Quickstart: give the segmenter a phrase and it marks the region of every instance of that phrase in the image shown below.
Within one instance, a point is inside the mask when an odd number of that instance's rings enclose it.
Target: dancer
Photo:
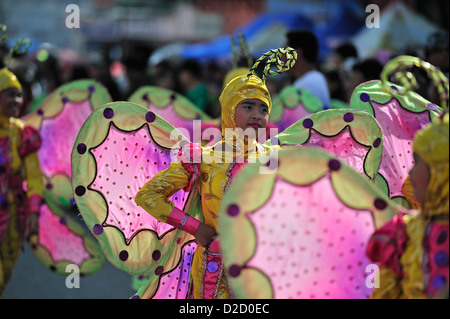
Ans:
[[[415,198],[422,208],[409,215],[395,217],[388,223],[374,233],[367,248],[367,254],[372,261],[380,264],[380,287],[374,290],[371,298],[430,298],[443,297],[448,291],[448,281],[449,269],[448,258],[449,250],[448,239],[449,225],[448,221],[449,207],[449,117],[447,112],[441,119],[437,119],[416,134],[413,145],[415,163],[410,173],[411,182],[413,186]]]
[[[41,139],[38,131],[31,127],[26,125],[18,118],[22,101],[22,87],[16,76],[6,67],[0,70],[0,184],[1,188],[0,197],[0,298],[11,276],[13,268],[19,256],[22,242],[25,238],[38,233],[38,225],[40,206],[43,193],[42,177],[37,152],[41,145]],[[12,48],[10,56],[19,48],[23,46],[24,42],[19,42]],[[26,190],[22,187],[26,180]]]
[[[135,198],[136,203],[160,221],[165,222],[194,236],[199,245],[196,250],[193,258],[191,274],[193,298],[228,298],[232,296],[223,267],[219,242],[217,238],[217,218],[221,200],[229,185],[232,177],[243,163],[255,159],[259,156],[275,151],[277,147],[270,148],[258,143],[256,134],[248,134],[252,130],[264,129],[267,125],[271,107],[271,98],[264,81],[251,73],[247,76],[239,76],[230,81],[224,89],[219,99],[222,107],[222,139],[212,147],[201,148],[193,144],[188,144],[180,150],[179,155],[182,161],[173,163],[166,169],[156,175],[140,189]],[[203,222],[185,213],[168,200],[172,195],[181,189],[186,189],[192,187],[198,187],[201,198],[202,214]],[[228,134],[230,129],[234,132],[244,132],[248,135],[241,134],[233,135]],[[293,66],[292,60],[288,60],[287,65]],[[279,50],[285,54],[291,51]]]

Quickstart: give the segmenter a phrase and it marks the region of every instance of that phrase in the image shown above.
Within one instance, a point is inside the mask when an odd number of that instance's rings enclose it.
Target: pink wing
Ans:
[[[78,266],[81,274],[86,275],[92,274],[100,270],[104,263],[104,257],[99,246],[85,229],[55,205],[48,197],[46,203],[41,206],[39,222],[39,236],[32,236],[30,239],[30,245],[35,256],[47,267],[51,270],[63,275],[67,275],[66,268],[67,264],[74,264]]]
[[[237,176],[224,198],[219,217],[223,256],[233,290],[238,298],[275,298],[279,299],[298,298],[314,299],[329,298],[361,299],[369,297],[373,287],[368,281],[370,261],[365,255],[365,248],[375,228],[387,221],[397,212],[397,206],[393,206],[383,192],[348,166],[324,150],[314,147],[301,147],[280,152],[277,171],[271,176],[259,174],[259,164],[247,164]]]
[[[79,80],[63,85],[50,94],[34,112],[24,117],[23,120],[26,124],[30,125],[39,130],[42,140],[42,144],[38,152],[41,170],[46,180],[46,187],[48,191],[48,196],[51,196],[53,200],[64,206],[71,206],[73,198],[73,192],[70,185],[71,173],[71,168],[70,157],[73,145],[77,135],[80,130],[82,125],[95,108],[111,101],[108,91],[99,83],[92,80]]]
[[[388,193],[391,198],[399,197],[403,197],[402,190],[402,186],[410,171],[414,164],[413,158],[412,143],[416,132],[421,129],[440,113],[441,109],[414,92],[410,92],[403,96],[399,95],[395,97],[389,93],[385,92],[381,85],[381,81],[370,81],[360,85],[354,90],[350,104],[351,108],[365,111],[373,115],[378,122],[382,130],[383,138],[383,154],[379,172],[387,182],[389,188]],[[392,89],[397,87],[393,84]]]

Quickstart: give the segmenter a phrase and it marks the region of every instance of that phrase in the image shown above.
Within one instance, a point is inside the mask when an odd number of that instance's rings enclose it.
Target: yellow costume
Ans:
[[[234,173],[244,161],[256,160],[260,154],[266,155],[279,149],[271,148],[258,144],[256,140],[240,136],[236,138],[243,143],[236,142],[225,133],[227,128],[236,130],[235,115],[235,108],[242,101],[248,99],[259,99],[267,104],[270,112],[271,104],[270,94],[262,80],[252,74],[250,77],[244,76],[237,77],[230,81],[223,91],[219,99],[222,107],[222,140],[213,146],[197,150],[201,155],[201,159],[193,169],[183,163],[173,163],[165,170],[160,172],[141,188],[135,199],[136,203],[147,211],[160,221],[169,222],[175,205],[167,199],[180,189],[188,187],[196,169],[199,169],[196,187],[198,187],[201,200],[204,223],[218,231],[217,218],[221,201]],[[230,293],[218,246],[219,241],[215,240],[207,247],[198,246],[194,254],[191,272],[194,298],[230,298]],[[195,152],[194,144],[189,144],[181,152],[185,152],[189,148]],[[175,224],[172,220],[172,225],[179,226]],[[191,234],[195,234],[194,228]]]
[[[448,221],[449,211],[449,117],[447,113],[442,119],[438,119],[417,133],[413,145],[413,150],[429,167],[430,177],[425,200],[420,210],[405,216],[397,216],[391,221],[375,232],[370,240],[367,252],[372,261],[380,263],[380,287],[374,290],[372,298],[435,298],[444,297],[448,290],[449,264],[449,225]]]
[[[6,116],[0,108],[0,185],[1,189],[0,196],[0,298],[10,278],[14,266],[18,258],[25,230],[26,219],[33,213],[38,213],[43,191],[42,179],[37,152],[41,143],[39,133],[34,129],[25,125],[18,119]],[[5,89],[12,88],[21,89],[21,85],[13,73],[4,68],[0,70],[0,95]],[[26,181],[26,194],[23,189],[23,181]]]

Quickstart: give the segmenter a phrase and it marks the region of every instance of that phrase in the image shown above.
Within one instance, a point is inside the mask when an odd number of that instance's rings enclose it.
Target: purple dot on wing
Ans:
[[[230,277],[234,277],[234,278],[239,276],[241,272],[241,267],[238,265],[234,264],[229,267],[228,273]]]
[[[376,198],[374,202],[374,204],[375,208],[379,210],[383,210],[386,209],[387,205],[387,202],[384,200],[380,198]]]
[[[99,224],[95,224],[97,225],[94,225],[93,229],[93,233],[96,235],[101,235],[103,232],[103,227]]]
[[[129,255],[127,251],[126,250],[122,250],[119,254],[119,258],[121,261],[125,261],[127,260]]]
[[[305,129],[306,128],[312,128],[314,124],[314,123],[311,119],[307,118],[309,119],[305,119],[302,123]]]
[[[88,87],[88,91],[91,93],[93,93],[95,91],[95,87],[92,85]]]
[[[360,100],[363,102],[367,102],[371,99],[370,98],[369,94],[365,93],[361,93],[360,96]]]
[[[142,95],[142,100],[147,101],[149,101],[148,94],[146,93]]]
[[[86,190],[87,189],[83,186],[77,186],[75,190],[76,195],[81,196],[83,196],[85,194]]]
[[[156,117],[156,116],[152,111],[148,111],[150,112],[147,112],[145,116],[146,120],[146,121],[150,123],[155,121]]]
[[[86,152],[87,148],[85,144],[83,143],[81,143],[77,145],[77,150],[79,154],[84,154]]]
[[[64,102],[64,104],[70,101],[69,100],[67,97],[63,97],[61,100],[63,104]]]
[[[103,112],[103,114],[106,119],[110,119],[114,116],[114,112],[113,109],[109,108],[105,108]]]
[[[162,266],[158,266],[155,270],[155,275],[161,275],[164,271],[164,267]]]
[[[376,148],[378,148],[380,146],[381,142],[381,138],[377,138],[373,143],[373,147]]]
[[[354,114],[349,112],[349,113],[344,114],[344,118],[343,116],[344,121],[348,123],[348,122],[352,122],[354,119]]]
[[[161,255],[161,252],[158,250],[154,250],[156,251],[153,251],[152,255],[152,259],[156,261],[160,259]]]
[[[141,299],[140,296],[136,295],[134,295],[130,298],[133,299]]]
[[[333,171],[337,171],[341,168],[341,164],[339,160],[335,159],[331,159],[328,163],[328,165],[329,169]]]
[[[235,217],[240,214],[240,209],[238,205],[236,204],[229,204],[227,208],[227,214],[231,217]]]
[[[42,109],[38,109],[37,112],[37,114],[42,116],[43,114],[44,116],[44,111]]]

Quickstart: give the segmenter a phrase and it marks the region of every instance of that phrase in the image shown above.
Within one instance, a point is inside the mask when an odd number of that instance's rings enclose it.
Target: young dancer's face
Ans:
[[[240,102],[237,106],[235,112],[235,119],[236,127],[241,129],[245,131],[247,128],[254,129],[256,131],[260,128],[266,128],[268,123],[269,115],[269,108],[265,103],[258,99],[248,99]]]
[[[9,117],[15,117],[15,118],[19,117],[21,108],[23,101],[22,91],[16,88],[7,88],[0,92],[0,107],[3,114]]]

